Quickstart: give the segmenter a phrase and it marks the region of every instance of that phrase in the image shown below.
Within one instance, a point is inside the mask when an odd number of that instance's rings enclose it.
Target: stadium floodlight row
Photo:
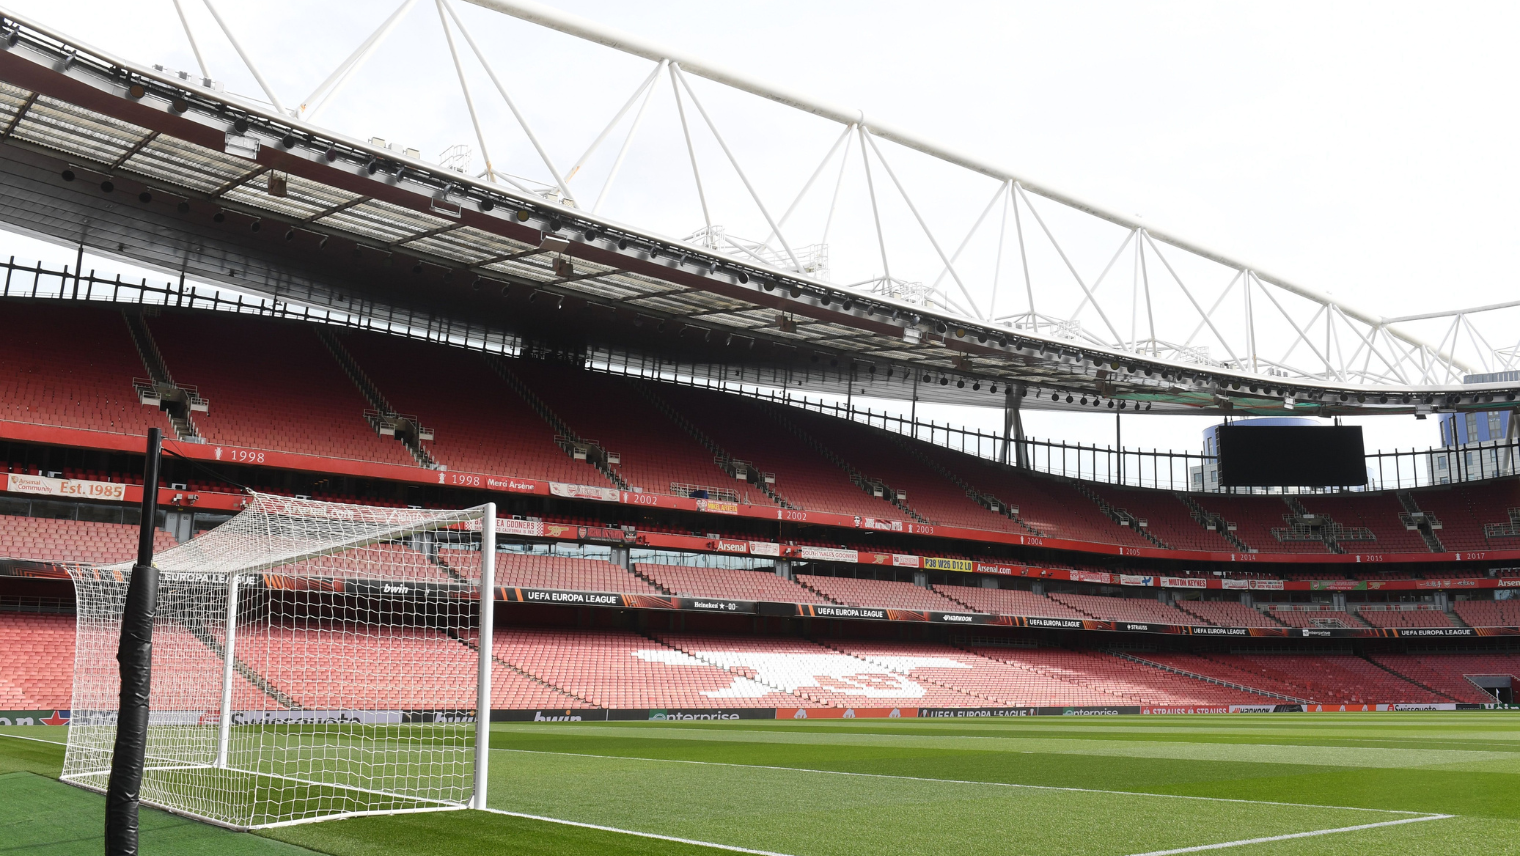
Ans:
[[[704,367],[743,367],[779,387],[782,366],[799,355],[832,359],[842,370],[807,376],[800,385],[818,391],[1008,407],[1103,407],[1129,411],[1359,413],[1412,413],[1444,408],[1482,410],[1509,407],[1520,391],[1504,379],[1474,385],[1410,383],[1357,384],[1307,377],[1282,378],[1203,363],[1180,362],[957,317],[881,295],[863,294],[620,225],[512,188],[488,184],[375,145],[348,141],[281,112],[92,49],[40,25],[10,16],[0,52],[0,120],[7,124],[0,172],[10,184],[0,216],[13,227],[244,292],[390,323],[403,316],[411,326],[470,341],[522,340],[543,329],[644,354],[669,347],[656,333],[689,334],[679,347]],[[515,314],[485,300],[504,291],[537,299],[536,312]],[[566,308],[593,311],[595,322],[568,326],[554,314]],[[1415,364],[1437,358],[1427,347],[1405,357]],[[116,192],[137,196],[139,205],[116,205]],[[162,235],[185,236],[170,248]]]

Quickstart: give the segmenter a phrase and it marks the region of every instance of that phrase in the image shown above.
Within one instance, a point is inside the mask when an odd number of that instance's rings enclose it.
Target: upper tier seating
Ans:
[[[902,511],[884,500],[876,498],[851,481],[847,472],[783,428],[771,414],[790,415],[791,410],[726,394],[662,384],[654,390],[736,460],[744,461],[763,473],[773,473],[776,479],[773,489],[793,507],[807,510],[899,520],[905,517]]]
[[[1394,609],[1384,610],[1362,608],[1357,611],[1358,617],[1372,627],[1381,628],[1425,628],[1454,626],[1449,617],[1444,612],[1431,608],[1427,609],[1405,610]]]
[[[966,605],[974,611],[991,614],[1033,617],[1083,619],[1090,617],[1070,607],[1029,591],[1013,589],[990,589],[968,586],[946,585],[935,585],[934,590],[950,598]]]
[[[1406,530],[1399,517],[1403,509],[1396,495],[1386,492],[1349,496],[1314,495],[1299,497],[1303,506],[1312,513],[1326,516],[1345,527],[1365,527],[1371,530],[1376,541],[1341,541],[1342,547],[1350,553],[1417,553],[1430,551],[1419,532]]]
[[[1124,510],[1136,518],[1145,519],[1148,525],[1146,530],[1172,549],[1217,552],[1233,552],[1238,549],[1220,533],[1205,528],[1202,523],[1193,519],[1191,510],[1175,496],[1155,490],[1128,489],[1107,485],[1093,484],[1089,487],[1113,508]]]
[[[158,427],[171,437],[175,436],[166,416],[156,408],[140,404],[132,380],[148,375],[121,314],[114,311],[6,302],[5,309],[6,333],[0,337],[0,420],[31,423],[121,434],[144,435],[149,427]]]
[[[961,656],[937,654],[897,658],[890,666],[872,662],[804,640],[751,637],[729,637],[664,634],[660,639],[702,662],[726,669],[735,676],[734,696],[744,693],[740,679],[787,692],[797,699],[796,706],[868,707],[889,707],[896,706],[971,707],[987,705],[984,698],[936,684],[916,670],[929,669],[936,673],[970,667]],[[922,675],[917,678],[908,675],[909,671]]]
[[[479,354],[374,334],[346,336],[343,344],[395,409],[416,418],[434,432],[435,440],[423,442],[433,458],[453,472],[483,473],[597,486],[608,486],[607,478],[586,461],[576,460],[555,443],[555,431],[505,381],[492,372]]]
[[[638,572],[671,593],[683,596],[729,598],[740,600],[812,604],[830,603],[827,599],[796,583],[782,578],[768,570],[733,570],[641,563],[636,566]]]
[[[979,492],[1018,509],[1018,517],[1048,537],[1154,548],[1154,544],[1139,534],[1107,517],[1098,506],[1069,483],[1054,477],[1036,475],[970,455],[939,447],[925,446],[922,451]]]
[[[917,458],[900,442],[882,430],[828,416],[802,411],[791,411],[785,416],[813,438],[832,450],[870,481],[878,481],[905,495],[908,506],[934,524],[966,528],[1013,532],[1024,531],[1015,522],[980,505],[967,496],[965,490]]]
[[[773,505],[768,496],[719,469],[711,453],[638,392],[644,382],[574,369],[564,366],[524,360],[512,363],[510,368],[554,413],[584,439],[595,441],[606,451],[619,454],[622,462],[613,467],[630,485],[651,493],[674,494],[676,484],[735,491],[742,501],[763,505]]]
[[[1483,600],[1459,600],[1454,603],[1453,608],[1459,618],[1470,626],[1479,627],[1511,627],[1520,626],[1520,600],[1505,600],[1501,601]]]
[[[136,558],[139,533],[139,526],[60,519],[21,517],[0,514],[0,558],[11,558],[91,564],[105,564],[130,561]],[[163,530],[155,530],[155,552],[168,549],[176,543],[171,535]]]
[[[416,467],[415,461],[396,438],[379,436],[363,415],[370,406],[310,326],[269,322],[250,324],[247,320],[200,313],[186,314],[170,312],[148,323],[175,382],[196,387],[209,404],[209,412],[191,414],[198,430],[208,443]]]
[[[1153,599],[1096,596],[1061,593],[1051,593],[1051,598],[1097,619],[1119,621],[1188,625],[1197,623],[1194,617]]]
[[[1485,535],[1484,524],[1509,522],[1508,508],[1520,507],[1520,480],[1509,479],[1462,484],[1456,487],[1422,489],[1409,492],[1421,510],[1433,514],[1443,527],[1434,532],[1448,551],[1502,549],[1520,548],[1520,538],[1511,536],[1491,538]]]
[[[1326,609],[1316,610],[1274,609],[1269,612],[1272,617],[1286,626],[1302,628],[1348,628],[1357,629],[1368,626],[1350,613]]]
[[[1193,494],[1194,500],[1205,510],[1223,517],[1225,521],[1238,525],[1233,534],[1248,546],[1260,552],[1293,553],[1326,553],[1330,552],[1322,541],[1279,541],[1271,530],[1275,528],[1285,528],[1289,525],[1283,515],[1292,515],[1292,510],[1280,497],[1215,494]]]
[[[965,611],[961,605],[934,591],[906,582],[797,574],[796,581],[838,603],[852,606],[959,612]]]
[[[1118,703],[1169,706],[1219,706],[1233,704],[1261,704],[1268,700],[1263,696],[1198,680],[1104,653],[1050,648],[973,648],[975,652],[1103,694],[1120,698]],[[1114,704],[1109,701],[1086,702],[1086,704]]]
[[[450,583],[458,581],[442,567],[430,561],[425,554],[403,544],[387,543],[349,550],[271,569],[274,573],[306,575],[319,578],[354,579],[379,579],[425,583]]]
[[[1230,627],[1276,627],[1283,626],[1261,611],[1234,601],[1216,601],[1191,600],[1178,602],[1177,608],[1209,624]]]
[[[756,671],[739,668],[728,670],[641,635],[623,631],[576,631],[509,629],[497,631],[493,651],[497,658],[521,671],[595,705],[614,708],[806,707],[818,706],[776,688],[752,679]]]
[[[67,709],[71,706],[75,644],[76,618],[71,615],[47,615],[0,613],[0,680],[0,709],[16,710]]]
[[[603,560],[505,552],[497,552],[494,579],[496,586],[562,590],[638,594],[660,594],[658,589],[618,565]],[[480,575],[480,551],[443,548],[439,552],[440,558],[453,570],[466,579],[478,580]]]

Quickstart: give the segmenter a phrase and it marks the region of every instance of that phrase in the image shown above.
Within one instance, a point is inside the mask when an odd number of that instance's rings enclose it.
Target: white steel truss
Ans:
[[[452,0],[433,0],[443,39],[432,49],[415,35],[408,44],[421,57],[432,51],[451,70],[462,97],[461,135],[473,136],[481,158],[480,177],[552,203],[681,241],[696,250],[731,255],[787,274],[904,300],[951,317],[1148,358],[1262,376],[1371,387],[1452,385],[1471,375],[1520,369],[1520,343],[1499,334],[1520,308],[1520,302],[1389,318],[978,158],[875,119],[530,0],[466,0],[512,20],[461,13]],[[602,65],[566,62],[535,74],[582,75],[585,87],[619,93],[610,114],[578,157],[535,129],[526,99],[515,98],[506,83],[531,88],[533,76],[504,80],[491,60],[522,39],[551,38],[551,30],[637,58],[627,79],[608,79]],[[355,81],[379,47],[419,11],[414,0],[374,12],[375,30],[294,108],[285,108],[212,0],[201,0],[270,105],[283,114],[310,123]],[[487,109],[469,82],[483,74],[528,145],[495,162],[490,153],[509,150],[492,139],[481,114]],[[623,180],[630,155],[637,157],[642,185],[668,189],[672,198],[691,193],[690,211],[672,213]],[[203,75],[209,78],[205,41],[196,39],[181,3],[172,2]],[[822,156],[797,171],[789,160],[766,157],[767,149],[805,150],[816,143]],[[331,129],[362,140],[364,129]],[[765,233],[763,241],[736,237]]]

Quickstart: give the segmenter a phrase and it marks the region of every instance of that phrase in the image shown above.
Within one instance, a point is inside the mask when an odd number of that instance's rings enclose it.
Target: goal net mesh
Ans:
[[[471,579],[437,558],[440,540],[477,544],[484,508],[448,512],[345,505],[253,493],[247,508],[214,530],[157,555],[159,586],[152,647],[152,687],[142,797],[145,803],[234,827],[249,828],[359,814],[439,809],[466,805],[473,792],[477,666],[478,570]],[[62,779],[102,791],[109,779],[120,687],[116,655],[131,564],[74,568],[78,615],[72,718]]]

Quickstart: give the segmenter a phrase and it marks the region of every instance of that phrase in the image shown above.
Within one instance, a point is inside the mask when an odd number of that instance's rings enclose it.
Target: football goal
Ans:
[[[150,707],[141,801],[174,812],[242,830],[364,814],[484,807],[490,700],[490,643],[495,505],[452,511],[367,507],[251,493],[248,507],[217,528],[157,555],[158,603],[153,625]],[[85,788],[105,792],[110,772],[120,686],[116,655],[132,563],[73,569],[78,615],[72,718],[62,779]],[[443,560],[437,547],[443,541],[480,550],[470,561]]]

